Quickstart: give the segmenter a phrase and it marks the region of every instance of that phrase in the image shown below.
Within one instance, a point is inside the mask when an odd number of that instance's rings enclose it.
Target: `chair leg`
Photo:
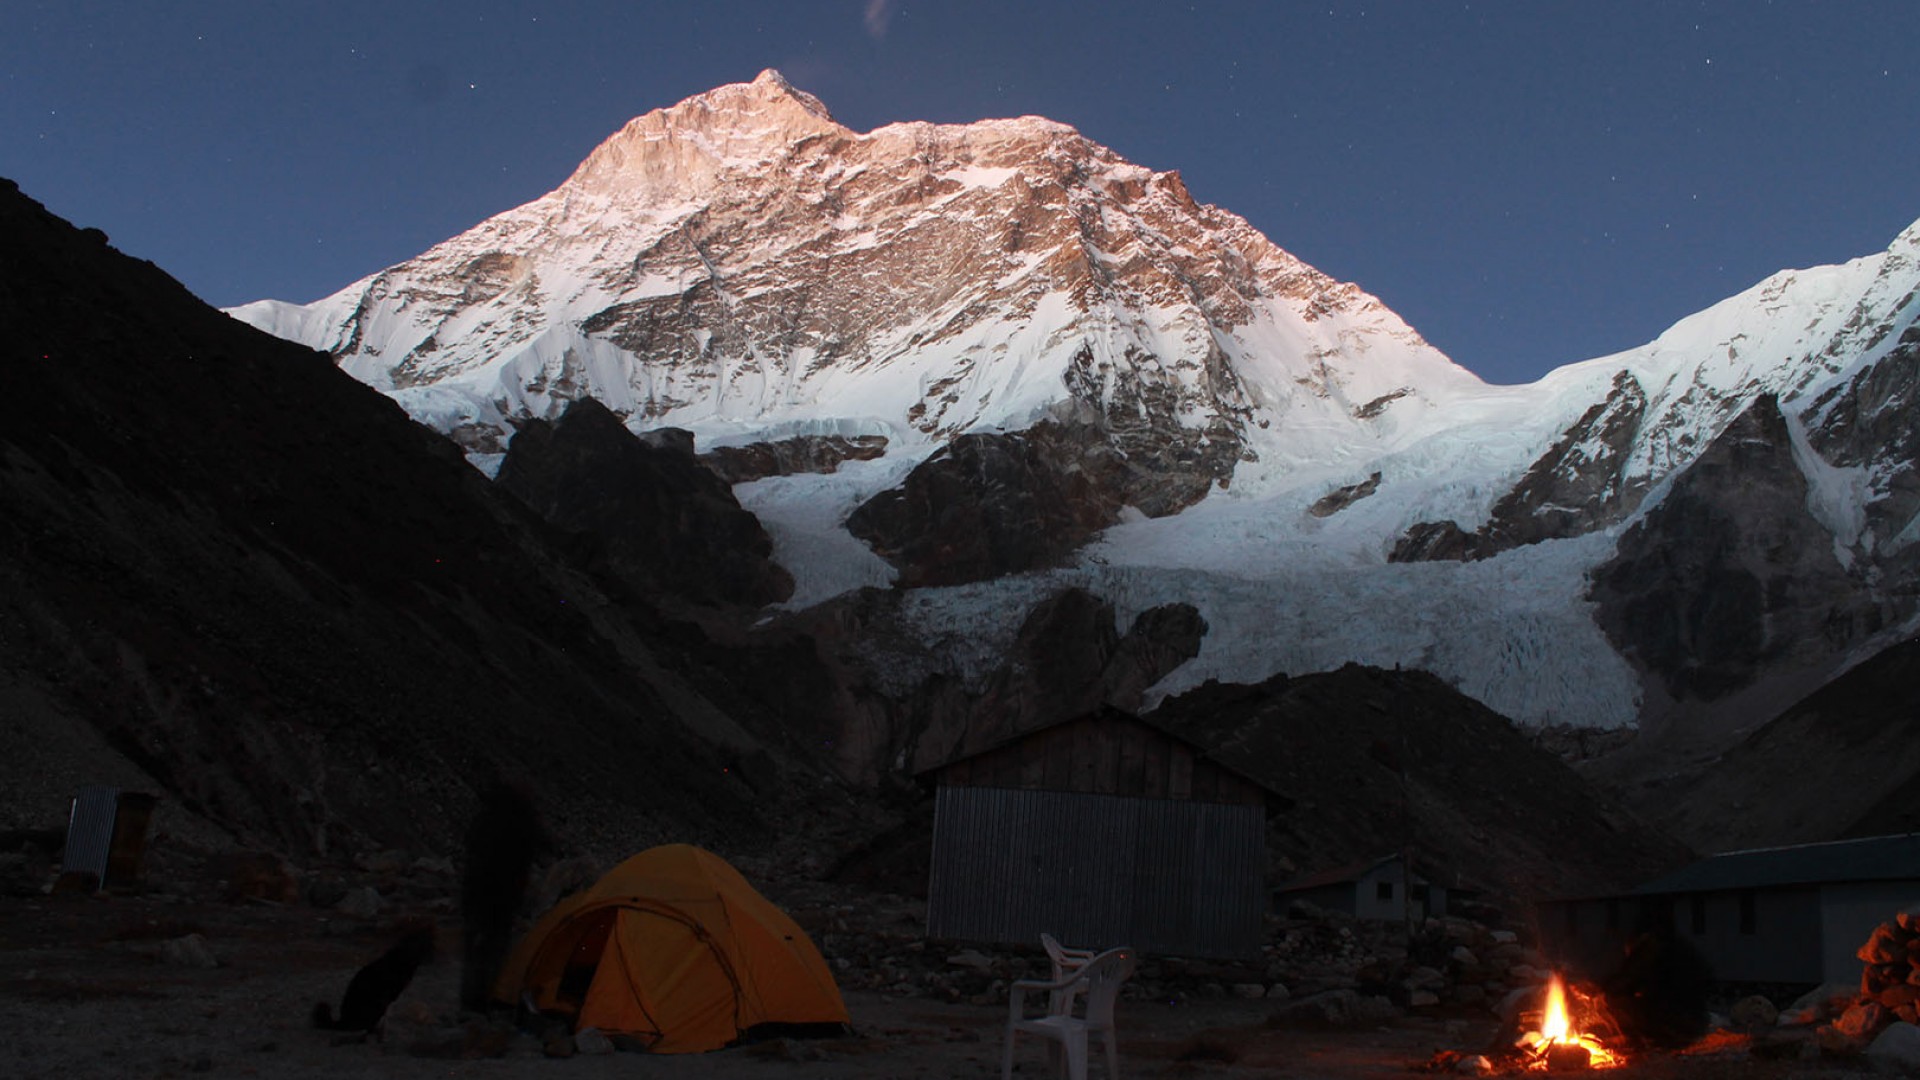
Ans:
[[[1010,1023],[1005,1032],[1002,1065],[1002,1080],[1012,1080],[1015,1030]]]
[[[1120,1070],[1116,1035],[1112,1028],[1102,1030],[1102,1040],[1105,1052],[1109,1080],[1119,1080]]]
[[[1072,1029],[1067,1032],[1062,1046],[1066,1059],[1066,1074],[1069,1080],[1086,1080],[1087,1076],[1088,1041],[1084,1029]]]

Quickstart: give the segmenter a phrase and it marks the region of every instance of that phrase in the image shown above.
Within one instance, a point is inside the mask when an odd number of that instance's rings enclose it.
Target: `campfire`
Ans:
[[[1622,1057],[1609,1048],[1604,1040],[1611,1035],[1612,1022],[1605,1019],[1604,1009],[1584,994],[1570,995],[1561,977],[1556,972],[1547,985],[1544,1006],[1540,1013],[1538,1028],[1527,1032],[1516,1042],[1527,1067],[1554,1071],[1610,1068],[1624,1063]]]

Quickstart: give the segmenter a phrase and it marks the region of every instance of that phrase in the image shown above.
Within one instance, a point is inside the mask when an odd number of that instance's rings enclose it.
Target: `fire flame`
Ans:
[[[1561,1042],[1566,1040],[1570,1026],[1563,982],[1557,973],[1552,976],[1548,986],[1546,1004],[1540,1031],[1544,1039],[1550,1042]]]
[[[1566,989],[1559,975],[1555,973],[1548,984],[1545,1006],[1538,1031],[1528,1032],[1521,1040],[1521,1044],[1534,1055],[1534,1066],[1546,1068],[1549,1055],[1557,1048],[1578,1046],[1586,1050],[1589,1056],[1587,1063],[1589,1068],[1608,1068],[1622,1064],[1622,1060],[1592,1034],[1575,1029],[1569,1010]]]

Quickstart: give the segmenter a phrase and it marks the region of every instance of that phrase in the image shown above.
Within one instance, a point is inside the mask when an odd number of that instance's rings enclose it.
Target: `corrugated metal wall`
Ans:
[[[1264,891],[1265,815],[1263,807],[1100,795],[977,787],[942,787],[938,790],[929,898],[929,936],[963,940],[1033,944],[1044,931],[1074,946],[1104,948],[1124,944],[1146,952],[1201,957],[1241,957],[1256,954],[1261,940]]]
[[[62,861],[64,871],[93,874],[97,887],[104,887],[118,809],[119,790],[113,787],[101,786],[85,786],[80,788],[71,805],[70,818]]]

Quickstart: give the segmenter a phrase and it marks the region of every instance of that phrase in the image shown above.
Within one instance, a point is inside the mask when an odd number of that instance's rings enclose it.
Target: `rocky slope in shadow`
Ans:
[[[799,612],[777,616],[764,625],[712,646],[755,675],[733,687],[748,703],[742,708],[775,714],[798,736],[827,749],[837,774],[861,787],[903,790],[915,773],[1025,730],[1107,706],[1138,709],[1149,687],[1197,653],[1208,627],[1191,606],[1174,604],[1146,610],[1121,633],[1112,604],[1081,589],[1066,589],[1038,603],[1025,617],[1014,640],[981,671],[936,644],[929,644],[911,624],[909,593],[867,588]]]
[[[1654,820],[1706,849],[1725,850],[1812,842],[1844,837],[1920,831],[1920,678],[1920,639],[1909,639],[1885,649],[1786,709],[1699,773],[1663,774],[1624,792]]]
[[[1603,794],[1555,755],[1537,746],[1505,718],[1425,672],[1387,670],[1350,664],[1340,670],[1295,678],[1278,677],[1256,686],[1210,684],[1162,703],[1147,718],[1206,746],[1291,801],[1271,822],[1270,847],[1285,854],[1305,872],[1412,849],[1417,857],[1500,899],[1577,895],[1629,887],[1687,861],[1688,851]]]
[[[487,774],[501,767],[528,779],[563,835],[625,851],[650,839],[752,835],[763,828],[775,792],[809,789],[811,771],[772,728],[758,736],[712,704],[704,687],[721,679],[676,657],[643,612],[612,606],[592,576],[562,553],[554,532],[469,467],[455,448],[313,352],[255,331],[202,304],[154,266],[119,255],[98,231],[74,229],[7,184],[0,197],[0,505],[0,669],[10,702],[30,702],[10,736],[29,750],[4,764],[9,819],[59,820],[73,786],[108,775],[149,789],[249,843],[309,856],[387,846],[449,851]],[[725,766],[744,757],[764,762],[762,792]]]
[[[1914,464],[1893,439],[1881,446],[1869,467],[1854,466],[1856,476],[1888,478],[1886,498],[1862,497],[1848,510],[1840,494],[1869,485],[1836,482],[1837,467],[1801,444],[1773,396],[1764,395],[1735,419],[1687,470],[1674,479],[1664,498],[1621,536],[1614,557],[1592,572],[1590,592],[1598,625],[1643,675],[1646,696],[1640,740],[1610,761],[1594,765],[1595,774],[1630,784],[1629,776],[1671,777],[1709,764],[1745,733],[1820,686],[1861,649],[1873,649],[1917,610],[1911,548],[1876,543],[1877,531],[1847,525],[1894,514]],[[1870,372],[1903,365],[1896,353]]]
[[[694,458],[690,435],[675,441],[671,430],[640,439],[595,398],[577,399],[558,421],[527,420],[511,443],[495,481],[556,526],[582,538],[589,561],[654,600],[698,607],[757,607],[785,599],[794,589],[790,575],[771,560],[772,542],[756,518],[741,508],[728,484]]]
[[[1854,584],[1836,555],[1833,535],[1808,509],[1809,484],[1797,461],[1787,422],[1774,398],[1766,395],[1739,416],[1674,484],[1665,499],[1622,536],[1613,559],[1593,572],[1591,595],[1598,605],[1597,620],[1624,655],[1650,672],[1673,698],[1714,700],[1743,687],[1760,672],[1803,666],[1821,659],[1858,635],[1848,624]]]

